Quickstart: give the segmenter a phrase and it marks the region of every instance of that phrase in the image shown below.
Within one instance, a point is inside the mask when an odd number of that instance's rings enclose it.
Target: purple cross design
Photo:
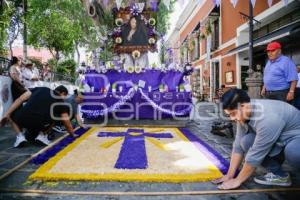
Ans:
[[[98,137],[124,137],[124,141],[117,161],[114,167],[118,169],[146,169],[148,166],[145,144],[145,137],[149,137],[158,139],[163,138],[173,138],[172,134],[168,133],[145,133],[143,129],[128,129],[127,132],[102,132],[98,133]]]

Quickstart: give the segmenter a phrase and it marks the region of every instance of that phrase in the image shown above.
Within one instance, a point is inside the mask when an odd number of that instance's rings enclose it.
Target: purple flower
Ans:
[[[158,11],[158,2],[156,1],[151,1],[150,3],[151,7],[154,12]]]
[[[134,16],[138,16],[139,14],[139,10],[137,6],[133,5],[130,9],[130,13]]]

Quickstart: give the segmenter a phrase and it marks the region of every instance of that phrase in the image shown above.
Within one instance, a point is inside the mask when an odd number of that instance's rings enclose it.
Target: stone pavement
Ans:
[[[0,181],[0,189],[24,189],[28,190],[33,189],[38,190],[57,191],[61,190],[66,191],[83,191],[106,192],[169,192],[192,191],[209,191],[213,190],[218,191],[217,187],[210,182],[188,183],[171,184],[169,183],[139,183],[133,182],[129,183],[123,182],[37,182],[31,182],[27,181],[28,176],[39,167],[28,163],[8,177]],[[183,199],[195,199],[200,200],[204,199],[217,200],[235,199],[248,200],[259,199],[259,200],[296,199],[300,196],[300,192],[279,192],[261,193],[255,192],[232,194],[198,195],[157,196],[120,196],[70,195],[66,196],[54,194],[50,195],[45,195],[14,193],[0,193],[0,199],[29,199],[33,200],[44,199],[96,199],[125,200],[129,199],[138,200],[155,199],[153,200],[164,199],[176,200]],[[212,105],[202,105],[196,113],[194,120],[188,123],[187,126],[190,130],[213,147],[227,159],[230,159],[231,147],[233,139],[217,136],[210,134],[211,124],[219,118],[213,117],[217,112]],[[12,148],[15,138],[11,127],[0,128],[0,176],[13,167],[25,160],[32,154],[43,148],[37,145],[31,145],[21,148]],[[259,185],[250,180],[242,185],[240,189],[258,189],[279,188]],[[295,171],[286,165],[287,170],[291,171],[293,183],[293,188],[300,188],[300,173]],[[256,173],[263,173],[262,169],[258,169]],[[204,117],[211,117],[205,121]]]

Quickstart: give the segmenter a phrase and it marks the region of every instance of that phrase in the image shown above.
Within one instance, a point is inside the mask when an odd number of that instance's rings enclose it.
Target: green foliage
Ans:
[[[11,2],[7,2],[7,4],[2,4],[4,5],[0,6],[0,55],[5,55],[7,51],[8,29],[10,25],[11,18],[13,15],[15,11],[15,7],[13,3]]]
[[[169,23],[170,17],[170,13],[173,11],[176,0],[171,0],[170,5],[169,11],[168,9],[165,5],[165,4],[161,2],[159,5],[159,10],[157,14],[157,20],[158,20],[157,24],[157,28],[158,32],[159,32],[163,35],[165,35],[167,31],[170,27],[170,21]]]
[[[36,67],[39,69],[42,69],[43,65],[43,64],[40,60],[33,58],[29,58],[29,59],[35,66]]]
[[[56,67],[57,63],[57,60],[55,59],[49,59],[47,62],[51,70],[54,71]]]
[[[49,1],[43,0],[43,4],[40,0],[28,0],[29,7],[27,20],[28,28],[28,42],[35,47],[47,47],[54,56],[59,59],[61,54],[68,55],[75,52],[75,44],[81,46],[85,45],[88,46],[95,46],[96,36],[95,29],[91,18],[86,15],[84,8],[79,0],[53,0]]]
[[[69,60],[65,60],[60,62],[59,61],[56,67],[56,72],[60,74],[62,74],[68,76],[74,77],[75,73],[76,66],[76,62],[72,59],[67,59]]]

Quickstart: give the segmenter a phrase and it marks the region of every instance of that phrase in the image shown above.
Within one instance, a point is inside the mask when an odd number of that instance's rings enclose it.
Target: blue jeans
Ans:
[[[271,172],[278,175],[282,176],[287,173],[282,171],[281,166],[285,159],[287,161],[289,165],[290,165],[298,170],[300,169],[300,153],[299,149],[300,143],[300,138],[296,138],[287,143],[283,151],[277,155],[271,157],[267,155],[263,162],[262,161],[262,166],[267,169],[267,171]],[[241,146],[245,154],[246,153],[247,153],[250,147],[254,144],[255,134],[251,133],[250,133],[246,135],[241,139]]]

